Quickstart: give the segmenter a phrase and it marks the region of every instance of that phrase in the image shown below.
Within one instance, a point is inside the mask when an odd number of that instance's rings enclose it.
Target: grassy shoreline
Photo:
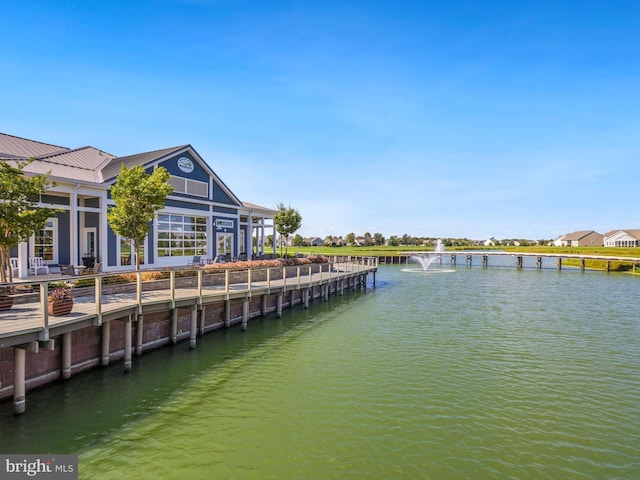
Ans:
[[[508,246],[486,247],[480,246],[478,247],[446,247],[446,252],[450,253],[458,251],[499,251],[550,254],[576,254],[610,256],[638,258],[638,264],[640,264],[640,248],[596,247],[565,247],[531,246],[524,247]],[[382,246],[360,247],[332,247],[323,246],[319,247],[288,247],[289,256],[296,253],[326,255],[377,256],[385,256],[392,257],[408,252],[422,251],[426,252],[433,251],[434,247],[406,246]],[[632,273],[633,265],[627,262],[623,263],[612,261],[610,267],[610,271]],[[594,270],[606,270],[606,261],[598,260],[586,260],[585,264],[586,268]],[[564,259],[563,264],[574,266],[580,266],[580,261],[576,259]],[[635,275],[640,275],[640,271],[637,267]]]

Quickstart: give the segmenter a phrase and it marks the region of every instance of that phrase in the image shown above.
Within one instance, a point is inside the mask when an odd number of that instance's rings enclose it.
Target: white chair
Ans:
[[[29,265],[30,273],[34,275],[38,275],[38,273],[43,271],[45,275],[49,275],[49,268],[44,262],[43,257],[29,257]]]
[[[19,260],[18,258],[12,257],[10,260],[11,276],[13,277],[17,277],[19,272]]]

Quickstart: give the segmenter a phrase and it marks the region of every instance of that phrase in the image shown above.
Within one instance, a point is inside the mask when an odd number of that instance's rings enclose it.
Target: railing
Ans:
[[[5,287],[23,288],[30,286],[35,290],[30,293],[13,295],[15,303],[22,305],[20,309],[0,311],[0,320],[17,320],[18,322],[0,322],[0,338],[9,336],[16,331],[38,331],[39,341],[49,340],[49,329],[53,323],[58,324],[93,318],[96,326],[101,325],[103,315],[116,311],[134,308],[141,314],[144,304],[169,301],[171,308],[175,308],[176,302],[182,299],[194,299],[201,305],[204,297],[213,296],[227,300],[233,295],[250,295],[256,291],[267,293],[276,288],[284,291],[309,287],[314,284],[321,284],[345,276],[371,271],[377,268],[377,257],[333,257],[333,261],[306,265],[252,268],[244,270],[201,268],[175,270],[157,269],[123,272],[112,272],[35,281],[15,282],[11,284],[0,284],[0,288]],[[73,285],[74,309],[69,316],[49,318],[49,296],[52,286]],[[123,278],[129,280],[123,284]]]

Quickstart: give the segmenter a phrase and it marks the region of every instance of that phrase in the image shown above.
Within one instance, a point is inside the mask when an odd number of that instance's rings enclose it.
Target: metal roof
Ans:
[[[53,154],[54,153],[69,150],[68,148],[57,146],[23,138],[2,133],[0,133],[0,158],[27,158]]]

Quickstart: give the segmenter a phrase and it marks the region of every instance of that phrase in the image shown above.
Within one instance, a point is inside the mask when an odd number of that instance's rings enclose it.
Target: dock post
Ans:
[[[177,307],[172,309],[171,330],[171,341],[172,345],[177,343],[178,317],[178,311]]]
[[[611,261],[609,260],[607,260],[606,265],[606,271],[609,272],[610,272],[611,268]]]
[[[198,312],[197,305],[194,304],[191,309],[190,338],[189,345],[191,349],[196,349],[196,344],[197,328]]]
[[[143,340],[144,318],[144,316],[140,314],[137,317],[136,340],[136,345],[135,352],[137,356],[142,355],[143,351],[143,346],[142,348]]]
[[[277,318],[281,318],[282,316],[283,300],[283,296],[282,294],[278,294],[276,298],[277,302],[276,312]]]
[[[231,301],[227,299],[226,301],[225,299],[225,313],[224,311],[225,317],[225,328],[229,328],[231,324]]]
[[[102,325],[101,353],[101,365],[105,366],[109,365],[110,357],[110,328],[111,322],[104,322]]]
[[[307,288],[302,291],[303,303],[303,307],[304,309],[308,309],[309,304],[310,290],[311,289]]]
[[[62,335],[62,364],[61,375],[62,379],[69,379],[71,376],[71,368],[72,346],[72,332],[67,332]]]
[[[482,266],[484,267],[488,267],[488,255],[483,255],[482,258]]]
[[[243,301],[242,312],[242,330],[246,332],[248,324],[249,308],[250,306],[248,297]]]
[[[14,347],[14,371],[13,394],[14,412],[16,415],[24,413],[26,404],[25,399],[25,384],[26,362],[26,353],[24,349],[16,347]]]
[[[266,292],[262,297],[262,309],[261,307],[262,316],[266,316],[267,315],[268,305],[268,300]]]
[[[583,257],[581,260],[580,267],[582,272],[584,272],[586,267],[586,261]]]
[[[456,266],[457,260],[457,255],[455,254],[451,254],[450,262],[452,266]]]
[[[538,256],[536,262],[536,268],[539,270],[543,269],[542,268],[542,257]]]
[[[467,267],[470,267],[472,264],[472,260],[473,256],[469,254],[467,255],[466,256],[466,263]]]
[[[125,326],[124,337],[124,369],[125,373],[129,372],[132,367],[132,318],[130,314],[125,321],[124,328]]]
[[[561,271],[562,269],[562,258],[558,258],[557,263],[558,270]]]
[[[516,268],[521,269],[523,268],[523,257],[521,256],[517,256],[516,259]]]
[[[206,310],[206,305],[202,305],[200,310],[199,312],[200,322],[199,333],[201,336],[205,334],[205,330]]]

